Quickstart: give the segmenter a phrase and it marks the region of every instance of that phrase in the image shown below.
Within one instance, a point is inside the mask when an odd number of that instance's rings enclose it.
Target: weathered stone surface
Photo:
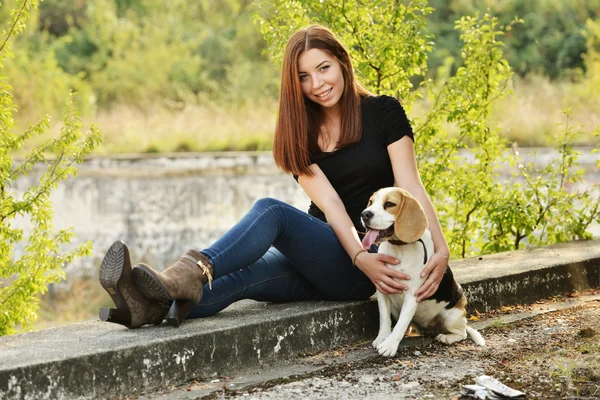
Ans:
[[[355,302],[308,302],[272,304],[243,301],[213,317],[187,321],[178,329],[166,325],[130,330],[117,325],[95,321],[0,338],[0,399],[93,399],[138,392],[152,388],[175,385],[200,376],[209,377],[214,373],[225,375],[238,371],[259,368],[264,363],[293,359],[299,354],[313,353],[335,346],[373,339],[377,330],[377,309],[375,301]],[[503,305],[519,304],[577,289],[600,286],[600,240],[583,242],[575,242],[472,259],[453,261],[452,268],[457,279],[464,287],[472,309],[485,310]]]
[[[61,183],[52,195],[56,229],[73,227],[76,235],[73,244],[93,241],[94,249],[91,257],[78,260],[67,268],[68,273],[86,271],[92,274],[113,241],[122,240],[129,246],[133,262],[143,261],[159,268],[168,266],[189,248],[201,249],[207,247],[240,219],[259,198],[273,197],[304,210],[308,209],[309,199],[292,177],[281,173],[274,165],[271,153],[256,153],[207,153],[184,156],[180,155],[166,156],[93,158],[79,166],[78,176]],[[17,181],[12,188],[18,192],[38,183],[39,176],[33,174]],[[27,220],[16,220],[16,226],[27,229]]]

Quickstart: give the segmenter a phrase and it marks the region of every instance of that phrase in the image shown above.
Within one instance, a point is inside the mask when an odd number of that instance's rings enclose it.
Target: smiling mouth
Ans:
[[[362,244],[364,249],[370,249],[373,244],[378,244],[384,240],[393,236],[394,232],[394,223],[391,226],[385,229],[381,230],[374,229],[367,226],[366,229],[367,231],[363,239]]]
[[[323,93],[319,94],[314,94],[316,95],[314,96],[319,98],[327,96],[333,89],[334,88],[330,88],[330,89]]]

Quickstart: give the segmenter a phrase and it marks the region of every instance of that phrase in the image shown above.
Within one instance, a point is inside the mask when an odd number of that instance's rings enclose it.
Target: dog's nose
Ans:
[[[373,216],[374,215],[372,211],[368,210],[364,210],[361,214],[361,218],[363,221],[367,221],[371,219]]]

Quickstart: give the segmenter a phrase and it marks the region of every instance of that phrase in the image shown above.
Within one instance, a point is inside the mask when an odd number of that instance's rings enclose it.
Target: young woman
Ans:
[[[117,309],[101,310],[101,319],[122,324],[132,328],[151,323],[159,324],[165,317],[171,325],[178,326],[183,319],[211,316],[239,299],[278,302],[319,299],[344,300],[368,299],[377,289],[385,294],[397,293],[407,288],[401,281],[409,277],[384,265],[399,262],[388,256],[368,252],[362,248],[360,215],[372,193],[383,187],[397,185],[407,190],[420,201],[427,215],[436,251],[423,272],[429,277],[417,292],[419,301],[434,294],[447,266],[449,250],[433,206],[422,184],[416,165],[412,130],[401,104],[393,97],[372,95],[356,81],[348,53],[331,32],[319,25],[295,32],[287,44],[284,57],[278,118],[274,143],[274,160],[284,172],[292,174],[312,201],[308,214],[278,200],[267,198],[258,200],[242,220],[211,246],[201,251],[190,250],[173,265],[159,273],[146,264],[137,264],[132,271],[127,250],[122,242],[115,243],[105,257],[100,272],[101,283],[117,303]]]

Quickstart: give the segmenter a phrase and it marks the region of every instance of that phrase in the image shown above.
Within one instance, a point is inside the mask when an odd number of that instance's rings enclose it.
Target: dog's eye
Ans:
[[[373,200],[369,200],[368,205],[369,206],[371,206],[373,204]]]
[[[396,206],[396,204],[388,201],[384,203],[384,209],[389,208]]]

